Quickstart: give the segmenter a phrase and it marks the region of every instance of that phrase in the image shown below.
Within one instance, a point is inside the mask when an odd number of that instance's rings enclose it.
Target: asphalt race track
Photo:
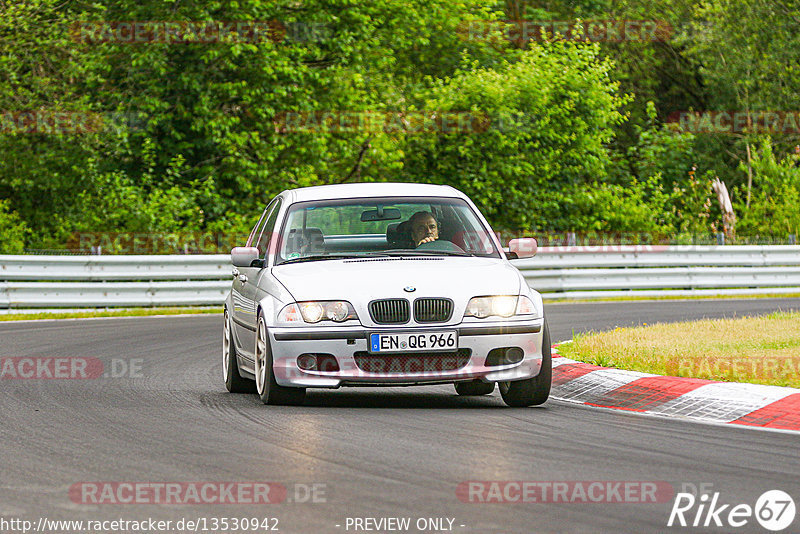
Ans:
[[[451,386],[375,389],[312,390],[303,407],[266,407],[253,395],[227,394],[220,376],[221,315],[0,324],[0,357],[85,357],[102,359],[105,370],[126,376],[79,380],[16,379],[0,380],[0,519],[23,518],[37,524],[40,518],[98,520],[164,520],[230,518],[276,518],[281,533],[389,532],[393,530],[366,530],[367,522],[356,529],[355,518],[410,518],[411,532],[505,533],[562,532],[766,532],[752,517],[743,528],[667,528],[673,497],[658,503],[463,503],[455,491],[465,481],[664,481],[676,491],[702,485],[719,495],[719,503],[753,505],[763,492],[777,488],[791,494],[800,508],[800,435],[697,423],[580,406],[552,399],[540,408],[512,409],[505,407],[498,392],[483,398],[458,398]],[[554,341],[569,339],[574,332],[661,321],[760,314],[780,309],[800,309],[800,299],[757,299],[546,305]],[[276,482],[288,488],[287,501],[274,504],[92,504],[69,490],[78,483],[95,482]],[[445,518],[442,529],[415,523],[420,519]],[[785,532],[800,532],[799,516]],[[686,518],[693,521],[696,507]],[[316,484],[316,499],[309,495]]]

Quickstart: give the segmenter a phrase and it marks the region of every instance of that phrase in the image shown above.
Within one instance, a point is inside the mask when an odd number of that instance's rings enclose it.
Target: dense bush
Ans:
[[[737,190],[735,210],[742,214],[737,227],[740,234],[783,238],[787,235],[800,235],[800,157],[790,156],[780,160],[774,154],[769,139],[762,141],[760,150],[755,153],[752,161],[753,175],[753,188],[749,208],[746,204],[747,192],[742,188]]]
[[[0,200],[0,253],[5,254],[17,254],[22,252],[28,235],[30,231],[25,224],[19,217],[16,212],[10,211],[9,205],[9,201]]]
[[[450,184],[468,193],[497,226],[507,228],[569,228],[576,223],[570,219],[567,196],[574,188],[605,178],[610,160],[606,145],[613,137],[613,128],[623,120],[618,108],[624,101],[610,75],[612,64],[597,57],[597,47],[559,43],[547,46],[532,45],[516,60],[489,69],[470,64],[451,77],[438,80],[425,103],[427,108],[448,111],[470,111],[488,117],[487,131],[481,133],[443,132],[409,138],[404,171],[409,179]]]

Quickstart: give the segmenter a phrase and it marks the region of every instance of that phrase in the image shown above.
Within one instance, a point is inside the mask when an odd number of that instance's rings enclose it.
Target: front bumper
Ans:
[[[457,330],[459,334],[459,348],[471,350],[467,364],[454,370],[434,370],[373,373],[363,370],[356,364],[356,354],[368,351],[368,335],[373,332],[385,332],[392,329],[362,327],[315,327],[269,328],[275,378],[279,386],[337,388],[341,386],[400,386],[468,381],[477,379],[487,382],[522,380],[536,376],[540,372],[542,360],[543,318],[525,321],[492,321],[463,323],[451,326],[420,326],[398,329],[403,332],[416,332]],[[297,366],[297,357],[303,354],[332,354],[338,360],[339,370],[330,372],[303,370]],[[512,364],[485,366],[486,358],[493,348],[520,347],[523,351],[522,360]],[[390,359],[394,354],[380,355]]]

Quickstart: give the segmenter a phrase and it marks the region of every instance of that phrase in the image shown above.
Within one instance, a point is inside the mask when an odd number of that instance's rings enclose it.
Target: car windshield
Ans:
[[[408,256],[421,255],[501,257],[499,252],[481,221],[465,201],[455,198],[387,198],[312,201],[296,203],[290,207],[281,230],[276,264],[368,256]]]

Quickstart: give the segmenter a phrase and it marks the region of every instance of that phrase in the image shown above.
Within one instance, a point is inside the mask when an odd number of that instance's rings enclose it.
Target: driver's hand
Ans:
[[[423,244],[426,243],[432,242],[436,240],[436,238],[432,236],[428,236],[420,241],[418,245],[418,246]]]

